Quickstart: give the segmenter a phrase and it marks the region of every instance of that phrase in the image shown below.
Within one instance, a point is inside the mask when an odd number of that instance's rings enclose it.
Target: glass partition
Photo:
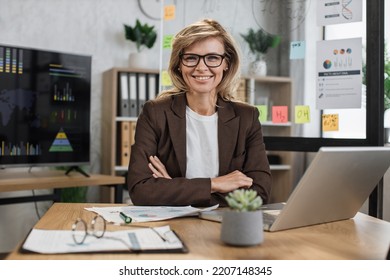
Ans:
[[[310,161],[309,152],[316,152],[322,146],[345,146],[384,145],[384,79],[383,75],[384,57],[383,48],[384,0],[356,0],[352,1],[308,0],[164,0],[161,4],[161,26],[162,34],[160,83],[163,89],[170,86],[170,81],[166,71],[170,55],[170,44],[173,35],[186,25],[203,18],[212,18],[217,20],[228,29],[241,47],[242,55],[242,83],[236,97],[258,106],[267,150],[271,156],[277,155],[277,163],[271,167],[280,184],[294,186]],[[253,74],[250,67],[256,56],[243,36],[248,34],[251,28],[255,33],[260,30],[269,35],[278,37],[279,41],[267,50],[263,57],[266,63],[266,73]],[[370,214],[380,214],[381,189],[377,188],[370,198]]]
[[[230,31],[240,46],[242,54],[242,88],[245,93],[245,101],[257,106],[261,112],[267,147],[271,150],[304,151],[316,151],[322,145],[368,145],[366,128],[369,124],[366,97],[365,73],[366,67],[366,1],[294,0],[289,1],[249,0],[187,0],[183,1],[171,0],[164,0],[161,5],[162,29],[161,64],[161,84],[163,89],[169,87],[169,78],[166,72],[170,54],[170,44],[173,36],[183,27],[202,18],[214,18]],[[270,46],[263,56],[267,70],[265,74],[252,74],[251,65],[256,57],[243,35],[247,35],[251,28],[256,33],[259,29],[272,36],[276,36],[280,39],[274,47]]]

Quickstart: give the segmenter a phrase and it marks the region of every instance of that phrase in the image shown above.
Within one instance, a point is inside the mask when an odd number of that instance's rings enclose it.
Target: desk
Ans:
[[[60,195],[59,189],[74,187],[89,186],[106,186],[115,187],[115,203],[122,203],[122,186],[125,182],[125,177],[97,174],[91,174],[87,177],[77,172],[72,172],[65,176],[65,171],[55,170],[44,170],[42,171],[25,172],[15,171],[6,172],[1,170],[0,174],[0,192],[20,191],[25,190],[50,189],[55,189],[55,193],[52,195],[45,195],[30,197],[0,198],[0,205],[2,204],[17,203],[30,201],[49,200],[59,201]]]
[[[151,226],[158,226],[169,224],[182,239],[189,249],[189,253],[183,254],[142,254],[120,253],[76,254],[64,254],[48,255],[20,252],[21,245],[7,256],[7,259],[22,259],[26,260],[35,259],[45,260],[58,259],[64,260],[69,259],[118,259],[143,259],[147,260],[154,259],[212,259],[216,260],[223,259],[251,260],[256,259],[294,259],[298,260],[311,259],[330,259],[334,260],[345,259],[385,259],[390,241],[390,223],[359,213],[353,219],[325,224],[283,231],[270,233],[265,231],[265,240],[263,244],[252,247],[231,247],[223,244],[219,237],[221,224],[192,217],[179,218],[160,222],[146,223]],[[83,209],[86,207],[99,206],[113,206],[113,204],[99,204],[55,203],[34,227],[40,229],[70,229],[75,219],[79,217],[89,220],[96,214]],[[114,230],[123,229],[123,227],[108,224],[107,230]]]

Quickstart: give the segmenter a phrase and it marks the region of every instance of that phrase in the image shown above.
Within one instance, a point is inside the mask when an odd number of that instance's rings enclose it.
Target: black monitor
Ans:
[[[73,166],[88,165],[90,161],[90,135],[91,69],[91,56],[13,46],[0,45],[0,167],[33,166]]]

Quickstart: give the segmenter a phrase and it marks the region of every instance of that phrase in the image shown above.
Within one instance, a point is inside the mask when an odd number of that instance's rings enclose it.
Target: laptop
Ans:
[[[272,232],[348,219],[355,216],[388,169],[390,165],[390,147],[321,147],[286,202],[273,204],[263,205],[264,219],[264,230]],[[200,214],[200,218],[221,222],[224,209],[217,209],[215,212],[211,211]]]

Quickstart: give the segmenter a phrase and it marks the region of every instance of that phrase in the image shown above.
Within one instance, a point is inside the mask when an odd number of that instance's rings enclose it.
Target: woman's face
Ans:
[[[220,40],[211,37],[195,43],[184,50],[180,65],[181,72],[184,80],[190,89],[190,94],[210,94],[214,96],[216,93],[216,88],[222,80],[224,70],[227,66],[226,60],[221,57],[225,54],[224,46]],[[200,59],[197,65],[192,67],[184,65],[183,62],[188,65],[195,65],[198,58]],[[221,59],[222,59],[221,65],[214,67],[208,67],[218,65]],[[196,55],[202,56],[211,55],[206,57],[197,57]],[[193,56],[189,55],[193,53]]]

